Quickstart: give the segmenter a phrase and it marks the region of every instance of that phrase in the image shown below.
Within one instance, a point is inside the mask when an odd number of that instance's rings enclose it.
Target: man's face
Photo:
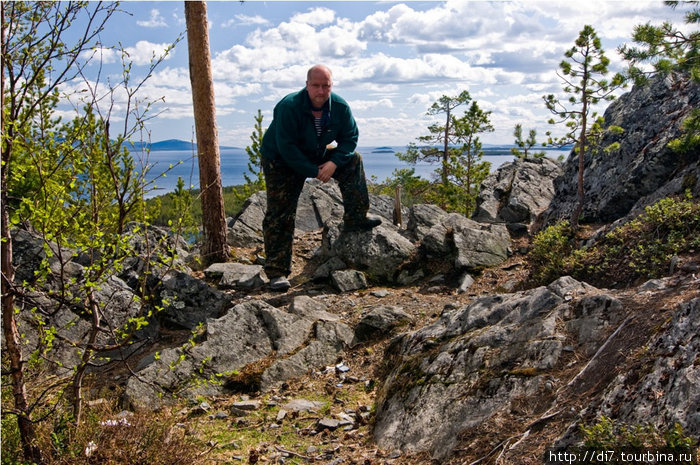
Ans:
[[[315,108],[319,108],[323,106],[329,98],[330,96],[332,85],[332,78],[329,72],[321,70],[315,70],[311,75],[309,79],[306,83],[306,88],[312,103]]]

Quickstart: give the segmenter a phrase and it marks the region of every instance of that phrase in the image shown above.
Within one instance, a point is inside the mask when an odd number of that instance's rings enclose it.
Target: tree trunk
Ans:
[[[205,264],[227,261],[229,254],[226,240],[227,230],[221,181],[218,136],[215,113],[215,103],[208,32],[206,3],[202,1],[185,1],[185,13],[187,30],[190,76],[192,91],[199,166],[204,244],[202,252],[202,259]]]
[[[0,173],[0,206],[1,210],[0,231],[1,236],[0,249],[0,264],[2,275],[0,284],[3,334],[10,365],[11,383],[20,436],[25,460],[41,465],[43,461],[41,450],[38,445],[35,427],[28,415],[29,410],[24,375],[24,363],[22,359],[21,341],[14,314],[14,292],[13,285],[14,275],[13,256],[7,190],[7,171],[10,161],[12,146],[12,136],[6,133],[5,120],[5,112],[2,111],[2,137],[7,139],[3,142],[2,159],[2,169]],[[5,83],[5,30],[3,26],[0,41],[2,48],[3,63],[0,67],[0,106],[4,111]],[[4,2],[0,7],[0,23],[5,26],[5,7]]]
[[[577,203],[571,218],[571,224],[574,231],[578,230],[580,217],[583,210],[585,198],[584,185],[585,150],[586,148],[587,136],[586,132],[587,128],[587,112],[588,102],[584,98],[582,110],[581,134],[579,138],[578,169],[577,199]],[[584,85],[584,96],[586,89]]]

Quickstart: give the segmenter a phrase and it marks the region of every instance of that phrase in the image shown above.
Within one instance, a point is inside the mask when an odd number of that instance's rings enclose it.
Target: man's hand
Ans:
[[[318,172],[317,179],[321,180],[323,183],[327,183],[333,175],[337,167],[335,163],[331,161],[328,161],[318,166],[320,167]]]

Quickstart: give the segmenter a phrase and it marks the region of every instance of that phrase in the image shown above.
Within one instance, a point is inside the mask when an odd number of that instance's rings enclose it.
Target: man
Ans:
[[[283,98],[274,108],[273,119],[263,138],[261,147],[262,163],[267,189],[267,209],[263,224],[263,231],[266,260],[264,269],[270,281],[270,290],[285,291],[291,286],[287,278],[291,271],[293,237],[298,199],[307,178],[316,178],[325,183],[334,178],[339,183],[344,205],[344,231],[367,231],[380,224],[380,220],[367,218],[369,199],[362,160],[359,154],[355,152],[359,133],[348,104],[332,91],[332,75],[330,70],[322,65],[315,65],[307,73],[306,87]]]

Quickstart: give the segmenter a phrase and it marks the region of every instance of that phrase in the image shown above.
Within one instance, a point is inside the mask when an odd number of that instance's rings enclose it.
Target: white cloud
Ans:
[[[257,15],[253,16],[238,14],[233,18],[226,21],[220,25],[224,28],[227,28],[239,26],[263,26],[271,24],[268,20],[261,16]]]
[[[296,14],[291,18],[291,22],[296,22],[306,24],[313,26],[319,26],[332,23],[335,19],[335,13],[332,9],[323,7],[321,7],[312,9],[305,13]]]
[[[144,27],[151,28],[163,27],[167,27],[167,23],[160,13],[158,9],[152,9],[150,12],[150,16],[148,20],[141,20],[137,21],[137,25]]]
[[[137,65],[148,65],[152,60],[164,55],[166,51],[171,44],[164,43],[158,44],[143,40],[137,42],[135,46],[131,47],[126,47],[125,50],[130,61]],[[170,59],[172,52],[165,57],[166,60]]]

